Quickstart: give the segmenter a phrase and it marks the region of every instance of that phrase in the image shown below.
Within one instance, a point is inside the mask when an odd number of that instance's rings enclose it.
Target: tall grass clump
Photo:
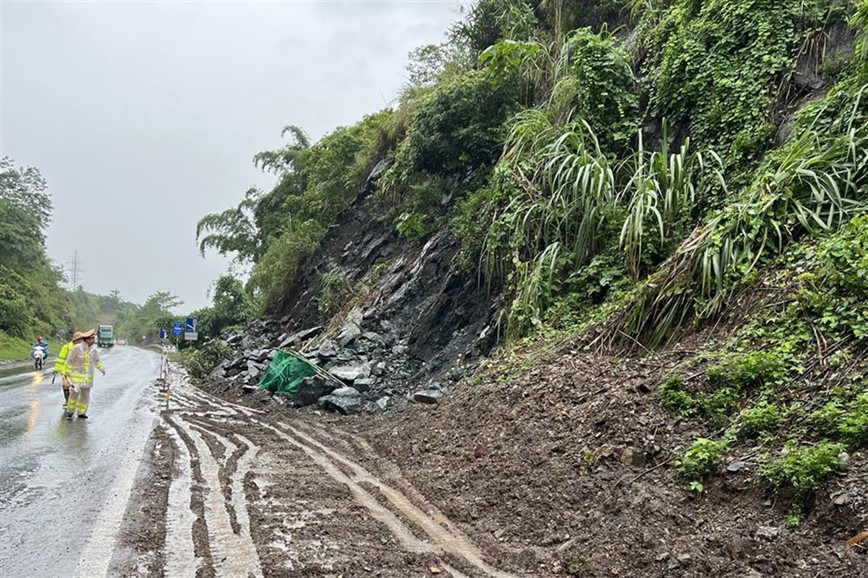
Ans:
[[[687,237],[664,268],[651,278],[638,298],[610,323],[607,338],[615,341],[624,331],[652,345],[664,342],[693,313],[704,318],[718,313],[734,286],[757,266],[764,257],[779,254],[793,241],[806,235],[819,236],[836,230],[855,216],[868,211],[868,102],[865,97],[868,85],[850,82],[840,85],[822,101],[805,108],[792,138],[784,147],[770,153],[751,186],[737,199],[722,209],[713,213]]]
[[[620,163],[613,164],[603,150],[592,128],[584,119],[575,117],[560,125],[541,109],[528,109],[518,114],[511,128],[501,164],[507,166],[514,187],[512,196],[502,211],[497,214],[483,244],[480,269],[485,277],[498,279],[512,286],[514,297],[507,318],[508,336],[515,337],[540,324],[546,309],[556,296],[574,289],[569,283],[585,280],[580,273],[593,258],[615,243],[622,255],[622,265],[635,280],[663,258],[689,225],[697,187],[712,179],[720,186],[720,159],[712,152],[704,154],[690,149],[688,140],[675,152],[670,152],[667,145],[658,151],[646,151],[640,134],[637,150]]]

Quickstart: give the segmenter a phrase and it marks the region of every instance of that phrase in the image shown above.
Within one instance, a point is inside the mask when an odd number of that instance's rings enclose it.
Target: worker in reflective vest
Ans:
[[[58,354],[54,367],[54,375],[61,374],[61,383],[64,399],[63,408],[67,408],[70,391],[70,380],[64,375],[64,371],[66,360],[70,350],[74,347],[76,342],[75,339],[63,345]],[[80,336],[81,332],[76,332],[76,335]]]
[[[90,390],[93,385],[93,379],[94,369],[98,369],[102,374],[106,374],[104,366],[101,362],[98,350],[92,347],[95,340],[95,330],[90,330],[83,333],[76,333],[82,339],[72,348],[67,357],[64,372],[71,384],[71,391],[66,414],[67,419],[71,419],[76,410],[79,418],[86,419],[89,404]]]

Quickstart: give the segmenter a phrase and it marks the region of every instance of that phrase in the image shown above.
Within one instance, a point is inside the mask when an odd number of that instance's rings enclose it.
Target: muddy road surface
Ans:
[[[152,393],[160,359],[157,354],[137,348],[118,347],[102,353],[108,376],[97,375],[90,402],[89,419],[65,420],[59,377],[53,385],[51,379],[54,357],[49,358],[43,371],[32,371],[0,377],[0,576],[98,576],[106,574],[112,556],[114,542],[147,441],[158,417]]]
[[[410,577],[439,575],[457,577],[507,577],[523,575],[510,571],[507,561],[481,549],[477,543],[409,484],[398,467],[380,458],[365,441],[310,414],[290,412],[265,413],[221,400],[185,383],[181,375],[172,378],[171,410],[163,413],[145,460],[145,469],[133,493],[109,572],[113,576],[196,576],[200,577],[353,576]]]
[[[277,411],[267,413],[221,400],[187,383],[181,371],[170,373],[170,410],[165,410],[166,396],[156,381],[161,357],[145,350],[117,348],[104,354],[108,377],[97,376],[87,420],[64,418],[59,384],[51,385],[51,370],[0,377],[0,576],[151,576],[180,577],[373,576],[402,578],[415,576],[504,577],[533,575],[517,571],[503,551],[487,551],[467,529],[453,522],[410,484],[400,469],[377,454],[365,440],[311,412]]]

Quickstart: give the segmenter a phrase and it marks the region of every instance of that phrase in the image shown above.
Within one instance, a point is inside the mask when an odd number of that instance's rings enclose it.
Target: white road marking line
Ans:
[[[134,449],[116,464],[119,476],[114,482],[108,497],[97,518],[97,523],[84,546],[75,574],[84,578],[90,578],[107,575],[116,542],[125,511],[130,498],[138,467],[142,460],[147,444],[147,439],[153,429],[153,422],[149,428],[139,428],[127,442],[127,446]]]

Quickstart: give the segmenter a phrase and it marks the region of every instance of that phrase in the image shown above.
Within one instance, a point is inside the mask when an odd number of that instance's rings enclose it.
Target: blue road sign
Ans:
[[[179,321],[175,321],[174,323],[173,321],[173,334],[176,336],[181,336],[183,333],[183,322]]]
[[[186,320],[186,327],[185,331],[189,333],[194,333],[198,330],[196,328],[197,322],[197,318],[187,317]]]
[[[159,333],[159,338],[161,339],[165,339],[167,336],[166,332],[164,328],[160,328]]]

